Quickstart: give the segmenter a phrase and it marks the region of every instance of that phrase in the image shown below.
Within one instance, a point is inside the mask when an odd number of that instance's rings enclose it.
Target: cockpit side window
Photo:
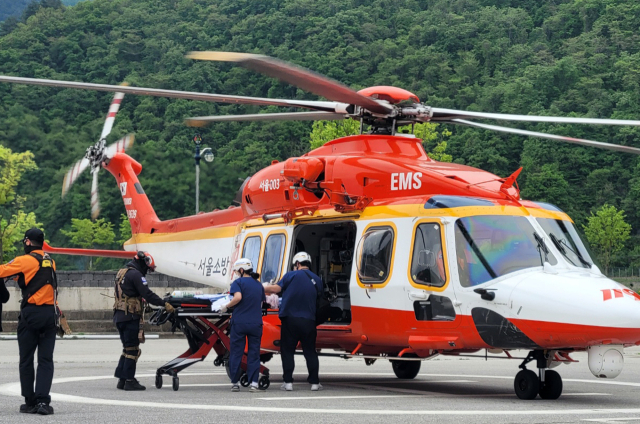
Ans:
[[[392,256],[394,240],[394,232],[392,228],[384,226],[385,227],[372,227],[367,230],[360,242],[360,246],[358,250],[358,276],[362,284],[384,283],[388,278],[390,274]]]
[[[441,228],[439,223],[424,223],[419,225],[416,229],[411,266],[411,275],[413,280],[418,284],[422,284],[437,287],[442,287],[446,281],[446,276],[443,255],[441,235]]]
[[[280,276],[285,245],[286,240],[284,234],[273,234],[268,237],[266,242],[261,273],[261,281],[264,282],[271,283],[278,280]]]
[[[261,236],[251,236],[246,238],[243,249],[241,257],[250,259],[253,265],[255,271],[258,269],[258,264],[260,256],[261,248]]]
[[[545,260],[552,265],[557,264],[557,260],[549,250],[545,243],[543,235],[538,234],[531,224],[525,217],[513,216],[476,216],[457,219],[455,227],[456,259],[458,272],[461,285],[467,287],[478,285],[507,274],[524,269],[542,266]]]

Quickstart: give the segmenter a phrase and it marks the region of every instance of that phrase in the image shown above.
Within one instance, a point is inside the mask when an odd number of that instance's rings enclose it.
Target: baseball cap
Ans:
[[[24,240],[28,239],[33,242],[40,244],[42,244],[43,243],[45,239],[44,234],[40,229],[34,227],[26,231],[25,233]]]

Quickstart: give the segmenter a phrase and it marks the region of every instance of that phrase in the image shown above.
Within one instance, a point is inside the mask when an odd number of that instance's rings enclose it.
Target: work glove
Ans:
[[[227,305],[223,305],[220,309],[220,313],[225,313],[229,310],[228,309]]]
[[[175,308],[168,302],[165,302],[165,310],[169,313],[173,313],[175,312]]]

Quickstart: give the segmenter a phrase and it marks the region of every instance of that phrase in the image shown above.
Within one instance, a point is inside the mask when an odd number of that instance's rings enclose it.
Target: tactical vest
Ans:
[[[127,271],[135,269],[136,268],[128,267],[118,271],[115,281],[115,302],[113,307],[114,311],[119,310],[123,311],[126,314],[134,314],[141,315],[143,310],[142,305],[142,298],[139,296],[133,297],[129,297],[125,295],[122,289],[122,285]]]
[[[39,263],[39,269],[27,285],[24,279],[24,274],[21,274],[18,282],[19,286],[22,290],[22,297],[21,308],[23,308],[29,304],[28,299],[30,298],[46,285],[52,285],[54,292],[54,304],[55,302],[55,294],[57,291],[57,277],[53,265],[53,261],[46,252],[43,256],[32,251],[29,255],[35,258]]]

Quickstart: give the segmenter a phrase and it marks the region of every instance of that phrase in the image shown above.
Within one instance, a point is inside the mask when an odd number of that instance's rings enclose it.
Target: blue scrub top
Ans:
[[[315,321],[316,317],[316,305],[318,292],[322,293],[323,287],[322,279],[309,270],[301,270],[299,271],[291,271],[285,274],[278,284],[282,289],[282,303],[280,307],[279,314],[280,318],[289,317],[303,318]]]
[[[266,301],[264,289],[261,283],[250,277],[244,277],[236,279],[231,285],[230,292],[232,295],[237,292],[241,293],[242,297],[241,301],[234,307],[232,314],[232,322],[246,324],[262,325],[262,302]]]

